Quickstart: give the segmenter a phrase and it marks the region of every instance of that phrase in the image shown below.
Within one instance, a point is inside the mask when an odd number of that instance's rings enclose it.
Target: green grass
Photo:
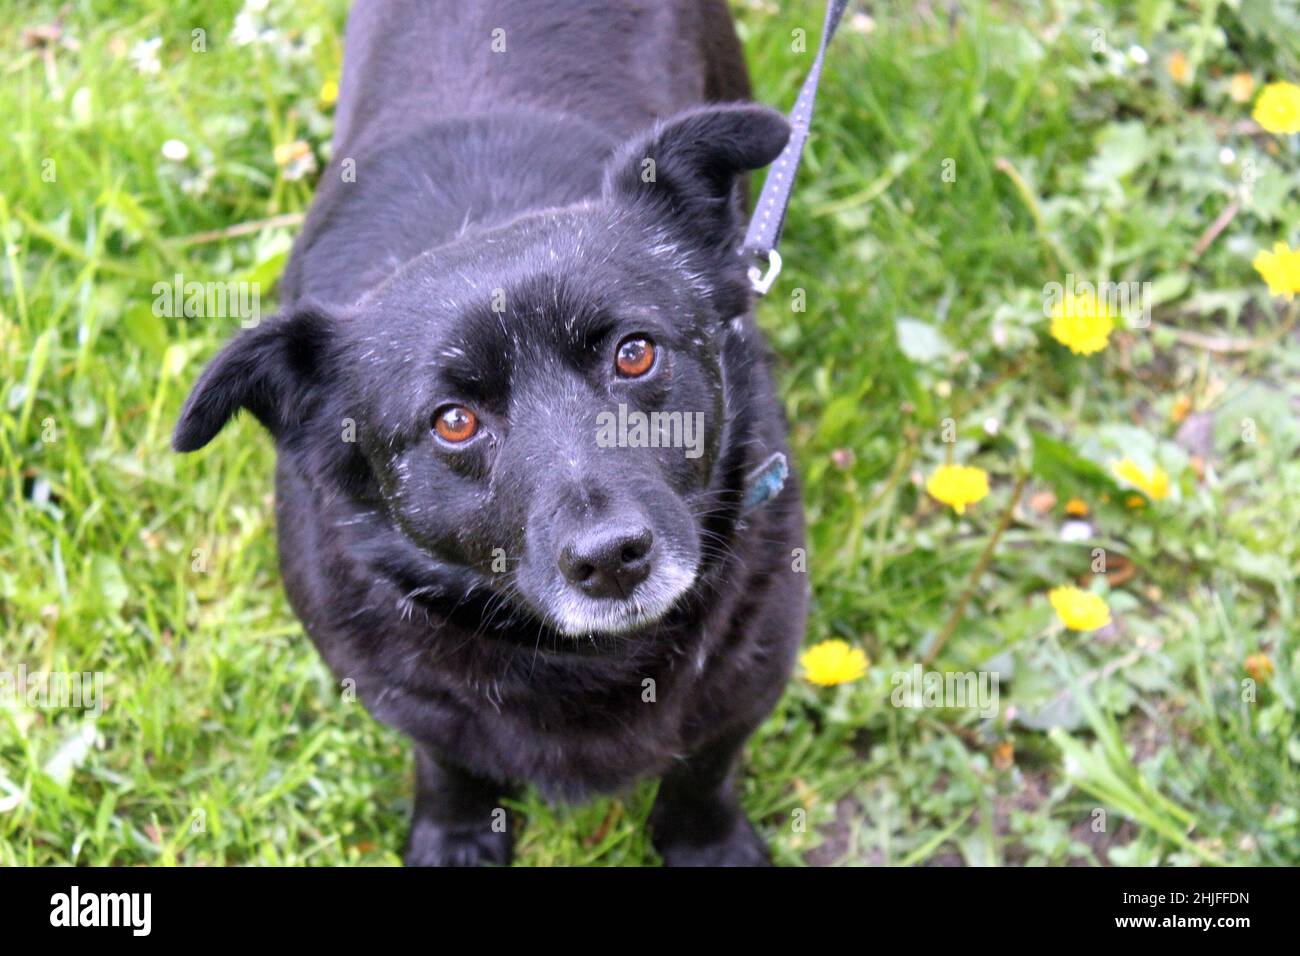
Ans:
[[[1300,358],[1291,309],[1270,299],[1250,259],[1277,240],[1300,242],[1300,143],[1253,129],[1227,81],[1242,70],[1259,83],[1300,78],[1300,15],[1294,3],[1062,3],[962,4],[875,4],[875,21],[849,20],[835,43],[783,250],[788,266],[759,314],[774,346],[806,492],[814,600],[809,639],[846,638],[873,661],[863,680],[824,690],[798,678],[749,748],[743,798],[784,864],[1300,863],[1300,643],[1296,621],[1300,561]],[[214,237],[204,233],[305,210],[314,178],[286,179],[273,147],[302,138],[324,159],[332,120],[317,92],[338,73],[343,2],[271,3],[272,42],[238,47],[230,37],[238,3],[82,2],[67,5],[61,37],[42,47],[26,29],[55,21],[55,5],[18,3],[0,27],[0,114],[8,120],[0,165],[0,495],[0,670],[102,672],[107,703],[102,715],[0,704],[0,864],[396,863],[410,806],[411,762],[401,739],[344,699],[288,609],[278,578],[268,486],[273,450],[253,422],[241,419],[200,456],[171,455],[166,437],[187,386],[235,323],[154,317],[152,287],[177,273],[203,281],[274,281],[295,230],[291,223]],[[643,825],[654,787],[648,784],[625,798],[555,809],[526,793],[518,857],[525,865],[653,863]],[[1042,287],[1073,272],[1081,278],[1150,281],[1157,303],[1150,328],[1120,328],[1102,353],[1076,357],[1048,337]],[[791,50],[791,30],[804,28],[814,49],[821,11],[803,3],[736,5],[759,99],[788,107],[812,55]],[[933,652],[935,670],[996,672],[1002,680],[1000,714],[892,706],[893,676]],[[993,491],[960,518],[924,494],[923,478],[947,458],[988,470]],[[1061,630],[1045,598],[1049,588],[1078,581],[1106,596],[1115,623],[1092,635]],[[1125,454],[1166,467],[1172,494],[1131,509],[1106,469]],[[1091,506],[1089,540],[1062,541],[1063,502],[1078,495]],[[133,46],[161,36],[157,73],[136,69]],[[1266,653],[1275,672],[1246,694],[1247,657]],[[1194,252],[1213,220],[1234,201],[1239,209],[1215,241]],[[1191,73],[1176,83],[1165,65],[1179,51]],[[162,158],[170,138],[189,146],[183,163]],[[1095,547],[1105,549],[1108,573],[1092,574]]]

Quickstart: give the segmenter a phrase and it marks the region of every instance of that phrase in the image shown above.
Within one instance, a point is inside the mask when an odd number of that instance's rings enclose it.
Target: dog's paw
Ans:
[[[403,857],[404,865],[411,867],[466,867],[492,865],[509,865],[512,853],[512,839],[509,832],[497,832],[488,827],[456,828],[421,820],[412,829]]]
[[[749,821],[743,816],[737,815],[728,831],[719,840],[706,842],[695,842],[674,838],[670,833],[655,841],[656,848],[663,859],[664,865],[670,867],[763,867],[772,865],[768,848]]]

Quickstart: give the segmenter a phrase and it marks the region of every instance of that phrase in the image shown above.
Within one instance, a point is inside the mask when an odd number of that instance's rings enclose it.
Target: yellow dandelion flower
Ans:
[[[1075,517],[1086,517],[1089,513],[1089,508],[1086,502],[1076,496],[1065,503],[1065,512],[1069,515]]]
[[[1258,683],[1267,683],[1272,677],[1275,672],[1275,667],[1268,655],[1263,653],[1257,653],[1247,657],[1244,663],[1244,670]]]
[[[1190,72],[1188,58],[1182,50],[1175,50],[1168,58],[1166,64],[1167,70],[1171,78],[1175,83],[1182,84],[1188,80]]]
[[[992,762],[995,769],[1002,770],[1007,770],[1015,763],[1015,755],[1014,742],[1010,740],[1006,740],[999,743],[995,748],[993,753]]]
[[[1278,134],[1291,134],[1300,133],[1300,85],[1287,82],[1275,82],[1264,86],[1257,100],[1252,115],[1256,122],[1268,132]]]
[[[292,181],[301,179],[315,171],[317,167],[315,156],[310,145],[301,139],[294,142],[276,145],[273,153],[276,164],[282,168],[284,180]]]
[[[1229,86],[1229,96],[1235,103],[1247,103],[1254,94],[1255,84],[1254,78],[1250,73],[1238,72],[1231,79]]]
[[[1099,595],[1071,586],[1060,586],[1049,591],[1049,600],[1059,619],[1066,628],[1077,631],[1092,631],[1108,625],[1111,620],[1109,608],[1105,602]]]
[[[1300,249],[1292,250],[1286,242],[1276,242],[1272,252],[1261,250],[1256,256],[1252,264],[1268,285],[1270,294],[1285,297],[1289,302],[1300,289]]]
[[[941,465],[926,482],[926,490],[932,497],[953,508],[957,514],[964,514],[966,507],[979,501],[989,494],[988,473],[982,469],[974,466]]]
[[[318,98],[321,104],[328,107],[334,105],[337,101],[339,93],[339,85],[337,81],[331,80],[324,82],[318,93]]]
[[[291,143],[279,144],[274,147],[273,154],[276,165],[287,166],[306,157],[311,151],[309,144],[302,140],[298,140]]]
[[[1114,322],[1106,303],[1092,294],[1064,296],[1053,308],[1050,330],[1052,337],[1076,354],[1086,355],[1100,351],[1107,345],[1109,336],[1114,328]]]
[[[1151,500],[1161,500],[1167,497],[1170,491],[1170,480],[1166,471],[1158,465],[1153,465],[1149,472],[1144,470],[1130,458],[1125,458],[1112,464],[1112,471],[1118,478],[1142,492]]]
[[[1187,417],[1193,406],[1193,401],[1191,397],[1185,393],[1179,395],[1175,400],[1170,410],[1169,415],[1170,420],[1176,424],[1181,424]]]
[[[823,686],[830,686],[857,680],[864,675],[869,664],[867,656],[861,649],[853,648],[844,640],[835,639],[820,642],[807,650],[800,656],[800,663],[804,670],[806,678],[812,683]]]

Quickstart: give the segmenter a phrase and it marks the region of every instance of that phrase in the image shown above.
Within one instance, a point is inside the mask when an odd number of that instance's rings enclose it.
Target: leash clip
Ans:
[[[768,263],[766,273],[755,265],[750,267],[747,274],[753,289],[757,295],[762,296],[767,293],[781,272],[782,260],[778,251],[774,248],[766,252]]]
[[[781,452],[775,452],[754,469],[747,478],[742,500],[742,511],[747,512],[775,498],[783,489],[789,476],[789,468],[786,456]]]

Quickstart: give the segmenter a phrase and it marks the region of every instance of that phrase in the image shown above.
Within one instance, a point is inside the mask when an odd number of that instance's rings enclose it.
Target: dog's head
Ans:
[[[706,546],[705,516],[716,506],[715,469],[726,438],[728,387],[721,351],[729,322],[750,307],[746,262],[737,254],[742,218],[735,187],[739,177],[774,160],[790,132],[782,116],[762,106],[728,105],[685,112],[619,151],[609,163],[601,196],[575,206],[535,213],[490,232],[474,232],[414,259],[344,316],[305,306],[240,334],[205,370],[184,407],[173,438],[177,451],[203,447],[240,407],[250,409],[284,447],[310,448],[346,492],[375,502],[387,522],[440,566],[462,569],[467,589],[487,589],[570,635],[632,631],[660,619],[691,589]]]

